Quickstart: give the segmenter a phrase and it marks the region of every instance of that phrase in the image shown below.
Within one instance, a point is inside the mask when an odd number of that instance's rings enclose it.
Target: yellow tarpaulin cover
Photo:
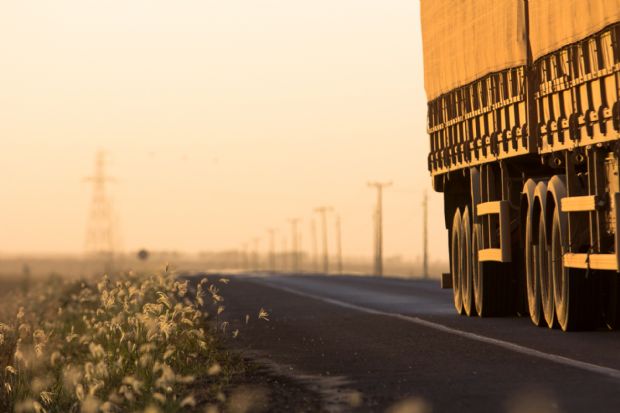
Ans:
[[[536,59],[565,45],[575,42],[601,30],[608,25],[620,21],[620,0],[529,0],[530,34],[533,58]]]
[[[491,72],[526,64],[524,0],[421,0],[421,20],[423,40],[425,84],[428,101],[459,86],[466,84]]]
[[[512,67],[526,64],[525,11],[525,0],[421,0],[421,17],[424,53],[425,89],[429,100],[490,73]],[[610,24],[620,21],[620,0],[529,0],[530,41],[534,60],[548,53],[595,33]]]

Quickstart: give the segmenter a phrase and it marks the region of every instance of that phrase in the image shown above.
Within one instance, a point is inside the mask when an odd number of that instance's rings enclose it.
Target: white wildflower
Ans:
[[[81,405],[81,413],[98,413],[101,402],[95,397],[90,395],[86,397],[86,398]]]
[[[262,319],[266,321],[269,321],[269,313],[263,308],[262,307],[259,311],[258,315],[258,319]]]
[[[186,295],[188,287],[188,282],[190,281],[186,281],[182,283],[179,282],[177,283],[177,287],[178,293],[180,297],[184,297]]]
[[[55,351],[51,354],[50,359],[50,363],[52,366],[56,366],[62,359],[62,356],[59,351]]]
[[[164,305],[169,309],[173,308],[166,294],[162,292],[157,292],[157,294],[159,297],[160,298],[156,301]]]
[[[40,397],[43,403],[48,406],[52,403],[53,399],[53,393],[52,393],[48,391],[44,391],[40,393]]]
[[[154,392],[152,395],[153,399],[157,400],[159,403],[164,404],[166,401],[166,396],[163,394],[158,392]]]
[[[80,383],[78,383],[75,389],[75,393],[78,400],[80,401],[84,400],[84,398],[85,394],[83,385]]]
[[[97,344],[92,342],[90,343],[89,344],[89,350],[91,355],[96,359],[101,359],[105,357],[105,351],[103,347],[99,344]]]
[[[221,371],[222,370],[220,364],[216,362],[217,363],[212,364],[207,371],[207,374],[210,376],[218,375]]]
[[[196,401],[193,395],[189,395],[182,400],[180,406],[183,407],[193,407],[196,405]]]

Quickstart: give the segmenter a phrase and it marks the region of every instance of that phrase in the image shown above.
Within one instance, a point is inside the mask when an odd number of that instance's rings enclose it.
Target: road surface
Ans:
[[[333,411],[378,412],[390,411],[434,412],[620,412],[620,333],[605,331],[570,333],[534,327],[524,318],[469,318],[455,314],[450,290],[439,290],[438,281],[408,280],[370,277],[255,274],[232,276],[229,285],[221,284],[226,307],[223,314],[230,323],[230,330],[239,329],[239,336],[230,342],[247,356],[267,365],[275,372],[303,382],[325,400],[325,409]],[[267,309],[269,321],[259,320],[257,316],[259,308]]]

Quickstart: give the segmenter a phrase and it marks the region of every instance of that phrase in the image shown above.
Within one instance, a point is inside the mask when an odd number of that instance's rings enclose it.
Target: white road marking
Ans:
[[[614,379],[620,379],[620,370],[615,369],[581,361],[558,355],[544,352],[510,342],[456,329],[445,325],[433,322],[417,317],[383,311],[362,306],[330,298],[324,297],[268,282],[264,277],[259,283],[269,287],[334,305],[370,314],[394,318],[420,325],[439,331],[481,342],[493,345],[518,353],[538,358],[590,372],[599,374],[610,377]]]

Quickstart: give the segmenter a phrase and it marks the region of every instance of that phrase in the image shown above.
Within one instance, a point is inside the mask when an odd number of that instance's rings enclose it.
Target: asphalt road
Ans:
[[[230,329],[240,329],[239,337],[229,342],[247,356],[267,365],[273,371],[299,381],[321,395],[325,401],[325,410],[338,411],[382,412],[387,410],[405,412],[620,412],[620,333],[605,331],[570,333],[534,327],[524,318],[470,318],[454,314],[450,290],[439,290],[437,281],[407,280],[369,277],[339,276],[294,276],[259,274],[232,276],[230,283],[221,289],[227,307],[223,314],[230,323]],[[259,320],[256,315],[261,307],[267,309],[269,321]]]

